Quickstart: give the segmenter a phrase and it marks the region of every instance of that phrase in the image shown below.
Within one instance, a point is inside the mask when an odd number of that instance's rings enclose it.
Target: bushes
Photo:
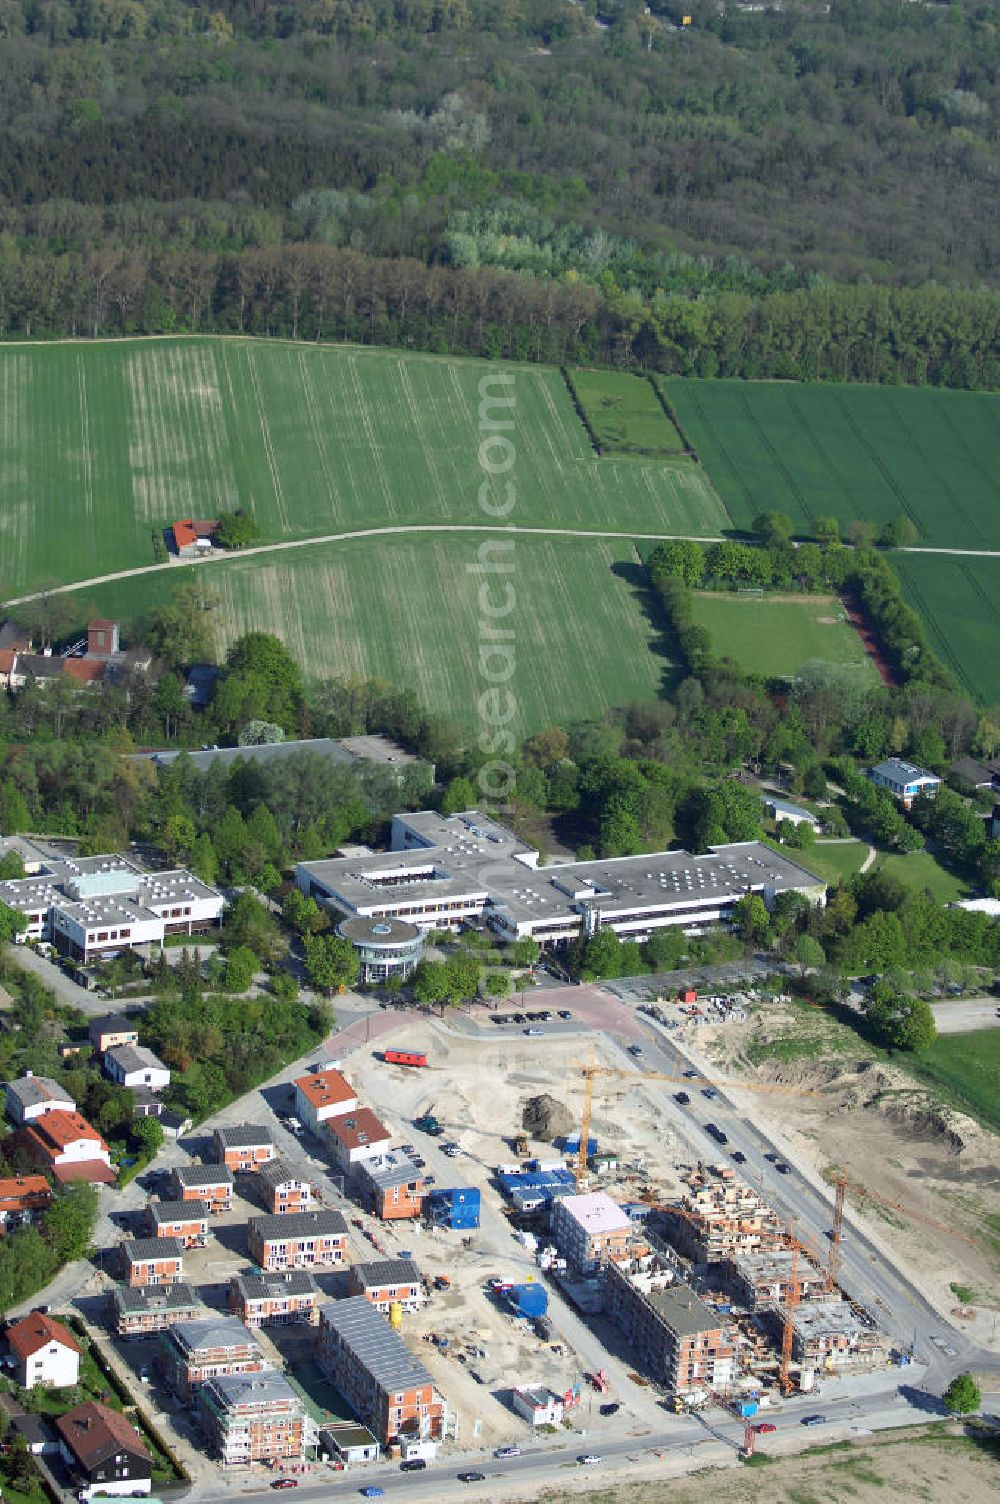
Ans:
[[[903,600],[898,579],[884,557],[867,550],[858,555],[856,563],[845,582],[866,615],[886,659],[902,682],[918,681],[936,688],[957,692],[959,688],[950,672],[931,650],[920,618]]]

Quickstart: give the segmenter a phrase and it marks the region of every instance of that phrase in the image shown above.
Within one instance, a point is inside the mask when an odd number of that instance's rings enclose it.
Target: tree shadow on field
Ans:
[[[628,561],[617,561],[610,566],[612,573],[629,587],[632,596],[652,626],[655,635],[650,642],[650,650],[661,662],[658,693],[661,698],[670,699],[684,675],[683,661],[677,642],[658,595],[652,585],[646,568],[640,564]]]

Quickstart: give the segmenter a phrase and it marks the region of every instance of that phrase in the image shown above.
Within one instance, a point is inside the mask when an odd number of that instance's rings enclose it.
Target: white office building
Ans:
[[[0,882],[0,901],[24,914],[29,924],[23,938],[50,941],[60,953],[82,962],[101,958],[104,954],[162,940],[169,934],[192,934],[219,925],[224,905],[223,895],[182,868],[149,873],[121,854],[60,860],[46,860],[32,876]]]
[[[668,925],[696,931],[729,918],[734,904],[748,893],[759,894],[769,905],[779,892],[794,890],[822,904],[826,885],[803,866],[758,841],[723,845],[697,857],[681,850],[538,867],[538,852],[501,824],[476,811],[448,816],[427,811],[393,817],[390,852],[358,854],[296,865],[296,881],[301,890],[344,916],[386,921],[403,920],[423,930],[460,928],[463,923],[484,922],[503,940],[530,937],[543,944],[561,944],[606,925],[622,936],[641,940],[657,929]]]

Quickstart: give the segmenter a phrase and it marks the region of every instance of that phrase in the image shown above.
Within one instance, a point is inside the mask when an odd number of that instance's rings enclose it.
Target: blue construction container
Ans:
[[[576,1133],[563,1139],[563,1148],[565,1153],[574,1155],[578,1153],[580,1145],[580,1134]],[[598,1147],[598,1141],[596,1137],[588,1136],[588,1158],[596,1154]]]
[[[739,1403],[738,1409],[739,1415],[743,1418],[749,1418],[757,1414],[759,1408],[757,1400],[744,1400]]]
[[[513,1286],[506,1294],[516,1316],[528,1319],[538,1319],[546,1316],[548,1303],[547,1290],[539,1283],[533,1282]]]
[[[431,1198],[432,1213],[435,1221],[454,1230],[478,1229],[480,1221],[480,1192],[478,1188],[466,1187],[435,1190]]]

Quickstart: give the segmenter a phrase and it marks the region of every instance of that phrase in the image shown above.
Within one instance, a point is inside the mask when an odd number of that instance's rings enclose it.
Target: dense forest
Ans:
[[[545,360],[596,360],[705,375],[783,376],[1000,386],[1000,229],[993,210],[1000,157],[1000,44],[994,3],[912,4],[889,0],[793,0],[765,9],[710,0],[422,0],[309,0],[299,4],[181,0],[0,0],[0,334],[9,338],[196,329],[355,340]]]

